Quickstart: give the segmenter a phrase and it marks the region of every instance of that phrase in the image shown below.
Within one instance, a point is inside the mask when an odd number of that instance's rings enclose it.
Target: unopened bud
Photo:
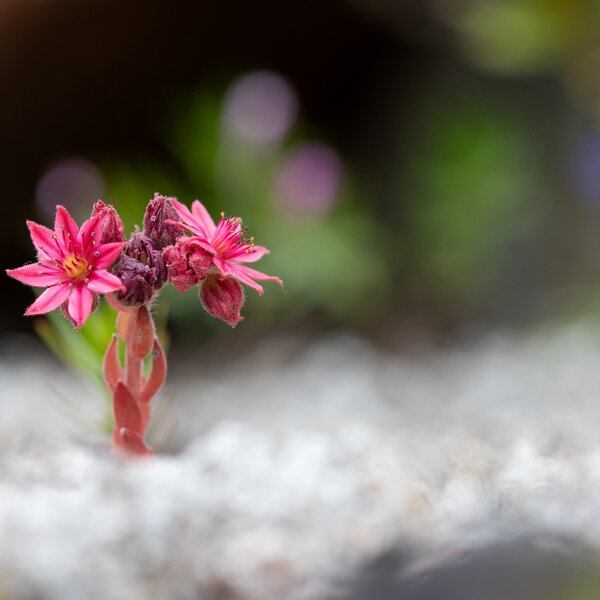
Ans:
[[[167,271],[161,252],[156,250],[151,242],[143,233],[136,231],[132,235],[122,252],[121,256],[113,269],[113,273],[120,278],[125,288],[116,294],[117,301],[126,306],[140,306],[149,302],[157,291],[163,286],[167,278]]]
[[[210,254],[198,244],[196,240],[187,236],[183,236],[178,239],[176,244],[165,249],[164,256],[169,279],[179,291],[185,291],[207,276],[211,265],[212,259]]]
[[[105,204],[102,200],[98,200],[93,206],[92,217],[98,217],[100,221],[98,244],[103,244],[115,242],[125,242],[124,227],[122,220],[113,206]]]
[[[217,274],[212,273],[201,283],[200,294],[200,298],[204,307],[208,313],[234,327],[244,318],[239,315],[244,303],[244,293],[242,287],[235,279],[229,278],[222,278]]]
[[[167,223],[168,220],[174,221],[178,221],[179,217],[170,203],[170,198],[155,194],[154,198],[147,206],[144,218],[144,232],[154,245],[157,251],[176,243],[178,237],[182,235],[182,228],[172,223]]]

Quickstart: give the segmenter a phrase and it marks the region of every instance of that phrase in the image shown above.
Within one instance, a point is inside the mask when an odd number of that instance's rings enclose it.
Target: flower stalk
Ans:
[[[197,285],[200,301],[208,313],[234,327],[243,320],[241,313],[245,298],[242,283],[263,295],[263,287],[257,281],[273,281],[283,286],[281,279],[248,267],[268,253],[267,248],[255,245],[253,237],[247,238],[241,219],[223,215],[216,224],[200,201],[193,202],[191,211],[175,199],[156,194],[147,206],[141,232],[137,227],[126,242],[123,223],[116,210],[100,200],[94,206],[90,218],[79,227],[63,206],[57,206],[54,231],[28,220],[27,225],[37,253],[37,262],[6,271],[11,277],[28,285],[47,288],[26,311],[24,315],[40,315],[59,308],[76,329],[80,329],[97,306],[101,294],[117,312],[116,330],[105,352],[102,368],[105,383],[113,398],[114,428],[112,438],[114,451],[126,458],[152,456],[153,452],[145,441],[151,414],[151,401],[165,381],[167,370],[165,353],[158,339],[150,308],[167,282],[171,283],[181,292]],[[119,338],[125,347],[124,362],[119,357]],[[151,362],[148,378],[143,372],[146,360]]]
[[[122,307],[112,300],[111,304],[119,310],[117,327],[119,335],[114,335],[106,351],[103,364],[103,371],[106,384],[113,395],[114,429],[113,434],[113,447],[117,452],[126,456],[150,456],[154,452],[146,445],[145,435],[150,419],[150,408],[152,399],[162,386],[166,377],[167,367],[164,351],[156,335],[155,328],[151,313],[146,305],[133,308]],[[125,345],[125,364],[121,366],[118,349],[118,336]],[[151,369],[148,378],[144,377],[144,361],[151,355]]]

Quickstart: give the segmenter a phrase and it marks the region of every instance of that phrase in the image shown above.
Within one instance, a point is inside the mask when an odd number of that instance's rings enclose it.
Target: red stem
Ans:
[[[127,312],[127,329],[125,338],[126,350],[126,360],[125,367],[121,372],[116,350],[116,338],[112,340],[108,347],[104,363],[104,376],[113,392],[115,423],[113,442],[115,449],[127,456],[151,455],[152,451],[144,444],[144,434],[150,418],[150,402],[153,395],[160,389],[166,377],[166,362],[163,350],[155,336],[152,318],[146,306],[133,309],[118,309],[122,312]],[[153,352],[152,370],[147,382],[143,375],[143,362],[145,357],[139,355],[149,353],[151,347]],[[139,427],[131,428],[131,423],[142,423]],[[116,374],[120,374],[120,378],[115,382]]]
[[[142,388],[142,358],[140,358],[133,352],[133,346],[137,333],[137,317],[136,313],[132,313],[128,321],[128,328],[126,346],[127,350],[126,357],[126,385],[133,397],[138,401],[140,392]]]

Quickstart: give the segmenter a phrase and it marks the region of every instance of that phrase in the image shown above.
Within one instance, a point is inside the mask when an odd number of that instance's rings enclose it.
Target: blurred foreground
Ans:
[[[168,455],[123,466],[108,454],[108,441],[94,430],[93,420],[103,413],[103,399],[64,372],[25,339],[15,338],[3,351],[0,373],[2,419],[0,430],[0,598],[119,598],[296,599],[466,599],[581,600],[599,597],[593,557],[600,551],[600,438],[597,425],[600,420],[600,336],[587,322],[527,338],[499,334],[443,352],[424,351],[408,356],[383,354],[356,337],[336,336],[309,343],[295,338],[273,338],[250,354],[222,363],[216,354],[181,356],[157,407],[151,444]]]

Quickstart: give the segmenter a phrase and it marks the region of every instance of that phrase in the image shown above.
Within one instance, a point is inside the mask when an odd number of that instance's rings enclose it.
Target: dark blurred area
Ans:
[[[4,196],[2,265],[12,268],[34,258],[23,221],[28,218],[49,224],[55,203],[63,203],[82,220],[98,196],[116,205],[130,227],[141,221],[144,204],[157,191],[189,202],[197,196],[214,212],[240,213],[259,242],[272,249],[263,269],[285,279],[287,293],[270,288],[260,304],[250,297],[248,331],[341,327],[387,336],[417,331],[452,331],[467,324],[517,324],[593,311],[598,303],[600,199],[600,136],[597,129],[600,94],[600,9],[595,2],[481,0],[416,1],[246,2],[5,0],[0,4],[0,125],[3,142],[0,159]],[[192,294],[182,298],[167,294],[174,334],[217,329],[203,317]],[[1,330],[28,330],[32,324],[21,316],[32,291],[6,278]]]
[[[395,600],[400,598],[406,600],[477,600],[484,598],[488,600],[592,600],[599,597],[597,561],[578,550],[577,545],[565,540],[532,538],[493,545],[451,559],[442,560],[437,565],[430,559],[415,567],[409,553],[404,554],[397,550],[383,555],[366,568],[352,584],[354,590],[343,596],[344,600]]]

